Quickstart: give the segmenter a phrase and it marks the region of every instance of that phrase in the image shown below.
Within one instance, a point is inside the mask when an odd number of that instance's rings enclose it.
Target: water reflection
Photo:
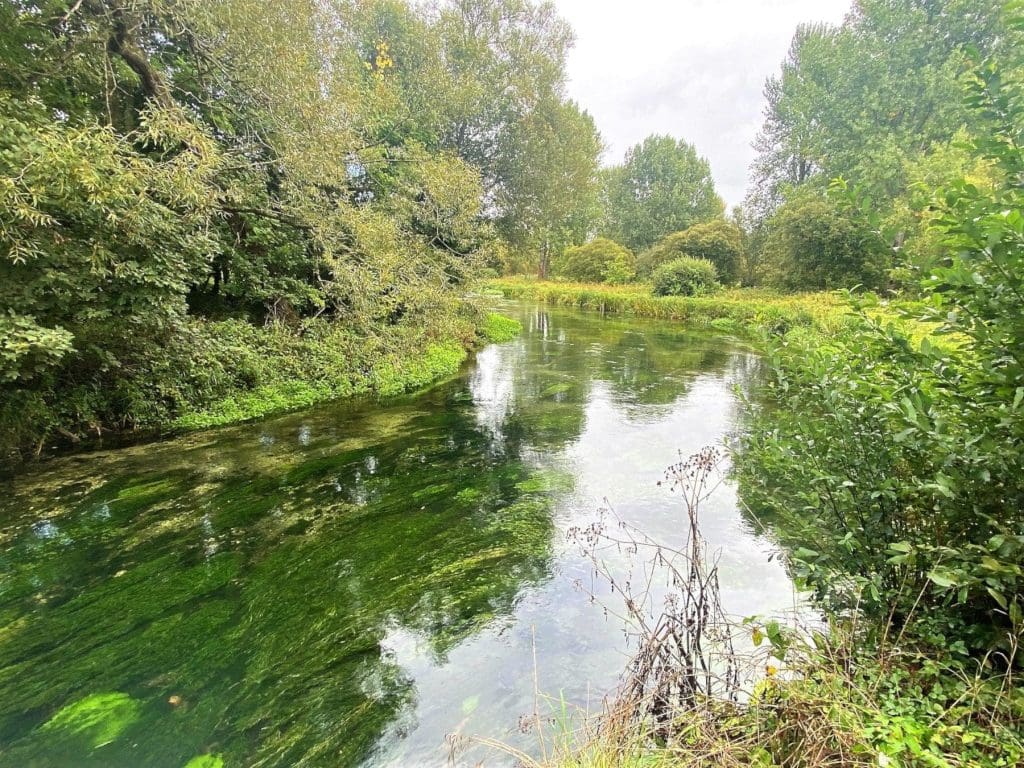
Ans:
[[[668,543],[683,535],[678,508],[658,482],[667,463],[722,438],[737,418],[733,387],[756,374],[756,358],[728,341],[663,325],[514,306],[528,329],[522,338],[484,350],[461,379],[385,406],[346,404],[162,443],[63,459],[13,483],[1,499],[0,616],[0,765],[182,766],[199,755],[220,755],[226,765],[444,765],[446,733],[483,734],[532,749],[536,738],[517,732],[518,718],[532,710],[534,671],[543,688],[577,704],[596,703],[613,685],[626,660],[621,629],[572,587],[590,568],[565,541],[565,528],[590,521],[606,497],[621,516]],[[739,615],[787,607],[791,589],[781,566],[767,561],[771,543],[753,533],[737,511],[733,489],[725,484],[705,511],[705,535],[721,555],[726,608]]]

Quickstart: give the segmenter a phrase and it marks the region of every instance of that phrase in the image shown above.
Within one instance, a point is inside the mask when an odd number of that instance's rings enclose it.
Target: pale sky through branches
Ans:
[[[605,165],[619,162],[627,149],[652,133],[666,133],[693,143],[701,155],[709,158],[718,192],[730,207],[743,201],[749,166],[754,155],[751,144],[762,122],[764,81],[778,70],[799,22],[822,21],[839,24],[850,7],[851,0],[628,0],[555,0],[555,4],[574,29],[578,40],[569,58],[569,95],[592,114],[609,149],[604,158]]]

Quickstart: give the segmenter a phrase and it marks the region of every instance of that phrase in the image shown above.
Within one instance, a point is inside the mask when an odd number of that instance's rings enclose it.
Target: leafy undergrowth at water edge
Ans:
[[[480,327],[480,335],[489,342],[496,343],[508,341],[520,335],[523,329],[522,324],[517,320],[495,313],[487,313]]]
[[[252,420],[333,400],[361,395],[392,396],[418,389],[455,374],[471,350],[487,343],[511,340],[522,331],[522,325],[513,319],[490,313],[452,323],[450,328],[431,331],[396,328],[369,336],[327,320],[304,321],[298,329],[277,323],[259,327],[239,320],[191,321],[185,343],[169,345],[156,363],[128,372],[112,387],[25,391],[0,405],[0,455],[17,456],[39,451],[54,434],[71,443],[102,433],[158,430],[187,431]]]

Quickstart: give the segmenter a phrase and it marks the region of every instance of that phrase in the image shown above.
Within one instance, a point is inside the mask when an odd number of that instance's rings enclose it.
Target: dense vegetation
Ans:
[[[801,27],[781,72],[767,87],[768,108],[748,204],[731,218],[741,228],[742,280],[784,291],[848,288],[849,313],[825,323],[810,315],[772,329],[751,310],[774,300],[748,289],[724,292],[720,298],[652,299],[636,288],[504,284],[504,289],[600,309],[689,318],[719,326],[736,316],[743,326],[770,330],[768,385],[751,399],[751,421],[735,451],[736,472],[751,513],[785,543],[791,570],[828,613],[832,629],[803,638],[754,624],[754,636],[794,670],[794,680],[768,679],[747,706],[678,711],[672,729],[608,731],[566,758],[565,763],[651,765],[1018,765],[1024,758],[1024,699],[1018,682],[1024,629],[1024,486],[1024,342],[1020,310],[1024,292],[1024,19],[1021,4],[861,0],[840,27]],[[639,274],[662,251],[687,237],[672,234],[639,257]]]
[[[1008,10],[1002,32],[980,42],[1002,41],[1001,51],[984,56],[977,48],[960,53],[974,61],[960,79],[959,105],[965,120],[950,127],[974,126],[973,139],[962,148],[990,179],[984,187],[961,178],[933,191],[927,236],[935,246],[917,289],[921,299],[911,314],[935,326],[935,336],[915,342],[898,329],[867,317],[829,339],[793,337],[774,351],[771,413],[762,412],[747,439],[740,475],[757,505],[789,518],[798,516],[781,528],[804,541],[794,560],[822,599],[904,625],[912,622],[920,639],[960,654],[998,652],[997,665],[1015,665],[1016,642],[1024,629],[1019,601],[1024,548],[1024,518],[1020,516],[1021,470],[1022,331],[1019,305],[1024,278],[1024,210],[1021,181],[1024,168],[1024,59],[1021,55],[1022,16]],[[891,32],[880,4],[866,3],[831,39]],[[953,2],[936,24],[965,23],[964,8]],[[879,220],[891,202],[862,205],[864,220]],[[800,224],[793,201],[803,198],[802,191],[781,206],[779,215]],[[835,268],[829,252],[822,252],[821,269]],[[833,197],[842,199],[848,186],[833,184]],[[872,185],[877,183],[866,168],[858,170]],[[865,257],[870,247],[847,250]],[[931,99],[927,88],[917,98]]]
[[[430,6],[399,0],[172,2],[168,0],[21,0],[0,5],[0,456],[37,452],[57,436],[70,441],[111,430],[206,427],[354,393],[394,394],[452,373],[477,341],[510,337],[516,330],[466,299],[482,274],[530,274],[603,286],[502,279],[501,291],[572,305],[676,319],[762,336],[771,363],[766,388],[752,397],[750,429],[740,437],[734,467],[749,511],[786,545],[789,565],[833,621],[806,645],[773,627],[769,643],[803,675],[768,681],[745,707],[723,707],[698,733],[679,725],[675,740],[643,738],[640,760],[687,762],[683,746],[720,738],[738,765],[1017,765],[1023,758],[1024,699],[1017,681],[1024,617],[1024,5],[993,0],[858,0],[842,25],[800,27],[779,75],[769,80],[752,187],[743,206],[727,216],[705,159],[684,139],[654,135],[629,150],[621,164],[599,170],[602,142],[589,115],[565,96],[565,58],[573,33],[549,5],[520,0],[457,0]],[[796,292],[846,289],[845,299]]]
[[[573,36],[551,8],[519,0],[447,4],[429,10],[403,2],[185,2],[98,0],[71,3],[21,0],[0,6],[0,441],[0,453],[40,449],[54,434],[70,440],[110,430],[225,420],[327,395],[419,385],[425,376],[404,377],[405,363],[423,354],[448,362],[428,369],[448,372],[460,355],[440,350],[472,345],[480,315],[463,297],[475,273],[512,253],[570,241],[595,204],[598,137],[590,118],[564,97],[564,58]],[[240,397],[256,403],[208,418],[191,416]]]
[[[616,284],[631,282],[636,276],[635,256],[628,249],[606,238],[599,237],[585,244],[566,248],[554,265],[554,273],[559,277],[581,282],[601,282]]]
[[[738,278],[744,249],[742,232],[736,225],[723,219],[712,219],[692,226],[685,230],[668,235],[642,254],[638,268],[642,274],[649,275],[662,264],[682,256],[707,260],[713,264],[719,277],[726,283],[733,284]]]
[[[684,256],[665,263],[655,269],[652,278],[652,289],[655,296],[701,296],[712,292],[720,285],[718,272],[714,264],[706,259]]]

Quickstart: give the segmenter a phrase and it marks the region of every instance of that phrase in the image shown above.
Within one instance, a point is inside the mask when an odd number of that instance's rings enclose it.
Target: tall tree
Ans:
[[[529,225],[516,219],[515,207],[523,211],[543,205],[535,196],[536,174],[529,166],[529,159],[559,131],[559,105],[565,104],[565,61],[574,36],[551,2],[534,3],[529,0],[453,0],[437,9],[435,27],[440,38],[441,56],[455,86],[450,92],[441,143],[481,171],[487,210],[513,240],[517,237],[516,229]]]
[[[723,215],[724,203],[715,191],[709,163],[687,142],[662,135],[652,135],[628,151],[623,164],[607,169],[604,174],[605,234],[636,251],[649,247],[670,233],[686,229],[696,223]]]
[[[375,337],[395,329],[424,334],[443,328],[461,311],[460,285],[472,274],[490,234],[482,222],[483,192],[479,172],[439,142],[437,120],[410,123],[398,74],[400,64],[409,80],[432,81],[434,61],[419,48],[397,60],[386,40],[357,25],[374,10],[405,21],[409,40],[432,40],[429,21],[398,2],[202,0],[21,0],[0,6],[0,142],[0,305],[6,310],[0,362],[0,426],[26,412],[21,396],[36,393],[39,413],[59,407],[75,390],[74,424],[131,424],[127,409],[166,409],[180,390],[177,371],[194,370],[214,331],[196,316],[231,313],[257,321],[330,319],[359,334]],[[21,341],[8,345],[8,325]]]
[[[595,228],[599,215],[598,162],[602,144],[592,118],[574,103],[551,101],[538,107],[524,122],[521,133],[521,150],[509,158],[504,169],[515,184],[501,189],[495,201],[502,212],[499,227],[511,246],[521,252],[536,254],[537,271],[542,277],[547,276],[552,257],[571,245],[582,243]]]
[[[959,95],[958,77],[965,64],[965,46],[973,46],[984,52],[998,44],[999,13],[1003,0],[858,0],[842,26],[806,25],[798,28],[780,73],[767,81],[765,122],[755,144],[757,156],[753,166],[753,181],[746,207],[755,218],[764,219],[782,203],[788,190],[808,183],[823,191],[831,179],[840,176],[853,180],[878,202],[902,195],[907,188],[906,165],[952,137],[959,128],[977,124],[977,116],[968,111]]]

